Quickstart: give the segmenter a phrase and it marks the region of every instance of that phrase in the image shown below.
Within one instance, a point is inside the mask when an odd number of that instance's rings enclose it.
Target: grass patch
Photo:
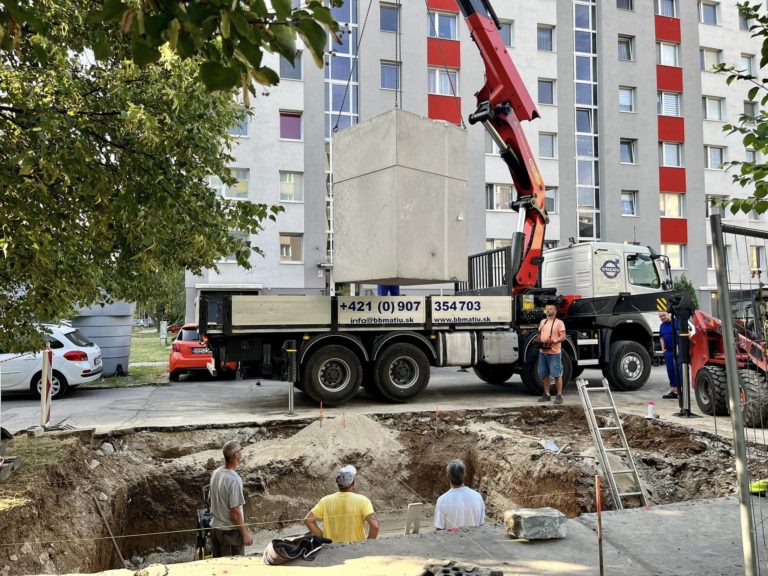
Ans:
[[[169,334],[167,346],[163,346],[157,333],[154,332],[150,334],[141,334],[133,333],[131,340],[131,347],[129,363],[154,362],[167,362],[169,357],[172,341],[175,335]]]
[[[163,366],[149,366],[129,367],[129,374],[125,376],[116,376],[104,377],[91,383],[87,383],[80,386],[80,388],[85,389],[122,388],[126,388],[144,386],[168,385],[168,372],[167,365]]]
[[[60,465],[67,465],[71,463],[78,446],[78,440],[73,438],[63,439],[48,438],[44,437],[32,438],[24,436],[18,436],[5,444],[8,455],[21,457],[21,466],[11,474],[10,478],[4,483],[0,485],[0,511],[7,510],[26,504],[29,500],[27,495],[33,495],[35,490],[43,490],[56,489],[56,486],[47,486],[48,483],[56,484],[56,479],[50,477]]]

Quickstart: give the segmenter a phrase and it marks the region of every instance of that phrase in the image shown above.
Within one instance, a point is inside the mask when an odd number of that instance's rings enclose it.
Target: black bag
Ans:
[[[307,560],[313,560],[315,554],[321,550],[324,544],[332,543],[331,539],[320,537],[307,533],[305,535],[293,538],[281,539],[274,539],[266,546],[263,556],[263,563],[269,565],[281,565],[300,558]]]

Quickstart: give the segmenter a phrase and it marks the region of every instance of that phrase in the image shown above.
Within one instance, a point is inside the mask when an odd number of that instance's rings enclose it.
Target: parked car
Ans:
[[[169,381],[178,381],[180,375],[184,373],[199,372],[208,372],[207,364],[212,361],[212,355],[210,350],[200,339],[196,323],[188,323],[181,326],[173,343],[169,359]],[[233,378],[237,369],[237,363],[228,363],[226,370],[219,371],[219,375],[224,379]]]
[[[132,323],[133,326],[147,328],[152,327],[154,324],[150,318],[145,317],[143,318],[133,318]]]
[[[52,395],[54,399],[61,398],[69,389],[100,378],[103,368],[100,348],[86,337],[77,329],[64,325],[46,325],[45,328],[50,332],[46,337],[53,351],[52,374]],[[41,386],[42,362],[42,352],[21,354],[7,353],[0,351],[0,383],[3,392],[31,389],[39,398]]]

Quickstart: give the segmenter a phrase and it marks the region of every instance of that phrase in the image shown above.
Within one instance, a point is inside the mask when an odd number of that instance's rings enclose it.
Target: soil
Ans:
[[[384,535],[401,533],[407,504],[424,501],[426,511],[447,488],[444,468],[449,460],[462,457],[468,468],[467,483],[484,495],[489,519],[499,521],[508,508],[553,506],[570,517],[596,510],[595,487],[596,461],[592,438],[581,407],[534,407],[512,409],[345,417],[310,421],[279,422],[239,429],[193,429],[173,431],[140,431],[118,436],[94,437],[89,433],[19,437],[5,443],[6,453],[23,456],[23,465],[0,489],[0,574],[92,572],[121,566],[119,558],[98,509],[102,511],[130,568],[192,560],[197,508],[202,506],[202,488],[221,461],[220,445],[233,437],[243,442],[245,458],[239,472],[244,480],[246,499],[245,515],[256,537],[252,552],[259,552],[272,537],[303,532],[302,518],[320,497],[335,490],[334,477],[337,467],[350,462],[358,468],[357,491],[370,497],[382,522]],[[721,497],[735,492],[732,443],[707,433],[694,433],[675,424],[622,415],[625,433],[651,503],[658,504]],[[751,472],[766,473],[768,458],[764,447],[750,446]],[[613,506],[604,489],[603,508]]]

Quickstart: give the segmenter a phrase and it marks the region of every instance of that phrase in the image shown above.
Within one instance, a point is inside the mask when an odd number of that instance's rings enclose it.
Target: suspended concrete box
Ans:
[[[442,121],[434,121],[397,109],[334,135],[334,276],[336,281],[407,285],[467,280],[467,138],[465,130]]]
[[[79,316],[72,319],[72,326],[77,328],[86,336],[100,347],[102,355],[104,377],[117,374],[127,374],[130,352],[132,320],[136,305],[123,301],[118,301],[104,306],[98,305],[78,310]]]

